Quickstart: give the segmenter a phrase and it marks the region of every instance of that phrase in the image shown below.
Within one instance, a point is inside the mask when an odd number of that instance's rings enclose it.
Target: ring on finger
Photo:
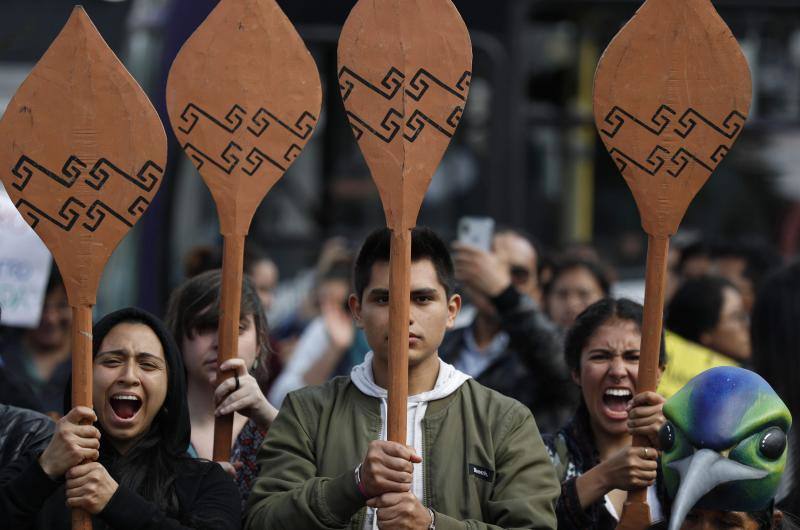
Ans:
[[[648,456],[648,449],[649,448],[645,447],[643,449],[644,458],[647,458]]]

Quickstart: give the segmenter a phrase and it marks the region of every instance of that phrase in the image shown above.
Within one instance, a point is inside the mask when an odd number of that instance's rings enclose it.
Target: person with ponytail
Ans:
[[[109,528],[121,530],[178,529],[234,529],[240,527],[240,505],[235,483],[217,463],[192,458],[186,453],[191,438],[184,366],[180,352],[165,325],[155,317],[141,310],[129,308],[109,314],[95,325],[93,331],[93,408],[68,406],[68,413],[58,422],[52,440],[40,454],[30,453],[12,464],[17,470],[12,479],[0,486],[0,520],[10,528],[70,529],[70,509],[77,508],[92,514],[94,530]]]

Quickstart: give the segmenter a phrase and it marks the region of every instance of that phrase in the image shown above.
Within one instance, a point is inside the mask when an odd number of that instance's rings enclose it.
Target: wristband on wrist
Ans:
[[[366,492],[364,485],[361,478],[360,472],[362,464],[360,463],[354,470],[354,475],[356,484],[359,491],[365,499],[368,499],[369,497]]]
[[[431,520],[430,527],[429,525],[428,530],[436,530],[435,521],[435,513],[432,509],[428,508],[430,514]]]

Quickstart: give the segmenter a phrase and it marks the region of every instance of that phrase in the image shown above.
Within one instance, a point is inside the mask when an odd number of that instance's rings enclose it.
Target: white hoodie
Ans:
[[[429,402],[441,399],[455,392],[470,376],[439,359],[439,371],[436,382],[432,390],[408,397],[407,407],[407,445],[412,446],[418,455],[423,456],[422,439],[422,422]],[[350,374],[352,382],[360,391],[366,395],[380,399],[380,410],[382,422],[380,439],[385,441],[387,428],[387,391],[375,384],[372,367],[373,353],[369,352],[365,357],[364,362],[354,367]],[[412,484],[412,493],[419,499],[424,499],[424,492],[423,467],[421,463],[414,465]],[[368,508],[363,530],[371,530],[378,527],[374,515],[374,509]]]

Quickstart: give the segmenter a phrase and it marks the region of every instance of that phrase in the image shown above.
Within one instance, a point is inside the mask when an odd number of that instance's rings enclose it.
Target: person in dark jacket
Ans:
[[[542,432],[553,432],[569,418],[576,400],[561,353],[561,341],[558,331],[538,307],[537,252],[529,240],[514,231],[504,230],[495,234],[491,253],[462,243],[455,243],[453,253],[456,275],[468,297],[476,307],[477,313],[471,325],[448,332],[439,350],[442,359],[476,379],[479,383],[519,401],[531,409]]]
[[[603,299],[591,305],[577,317],[566,338],[564,353],[574,381],[581,389],[581,402],[572,420],[556,436],[545,436],[545,443],[561,484],[561,494],[556,506],[559,530],[611,530],[616,528],[628,491],[647,487],[652,520],[657,521],[663,518],[654,485],[657,473],[658,432],[665,421],[662,411],[664,399],[654,392],[644,392],[634,396],[638,375],[643,309],[640,304],[626,299]],[[631,439],[635,435],[647,437],[652,447],[631,447]],[[662,337],[658,376],[666,363]]]
[[[0,482],[2,482],[4,474],[3,472],[7,465],[29,451],[40,453],[48,443],[54,431],[54,421],[48,417],[37,412],[0,403]]]
[[[93,409],[86,407],[74,407],[57,423],[55,435],[41,454],[33,454],[12,464],[16,472],[12,479],[0,487],[0,520],[11,528],[52,529],[70,529],[70,508],[79,508],[91,514],[95,530],[107,528],[126,530],[198,528],[231,529],[240,528],[240,504],[236,485],[218,464],[192,459],[186,454],[190,432],[184,367],[176,345],[163,323],[145,311],[129,308],[108,315],[93,327]]]

